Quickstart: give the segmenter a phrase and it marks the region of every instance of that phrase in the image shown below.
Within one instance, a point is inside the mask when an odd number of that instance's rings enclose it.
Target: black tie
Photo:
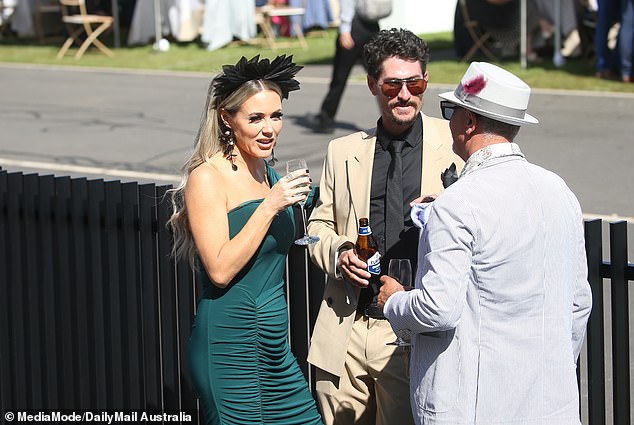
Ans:
[[[401,151],[405,142],[402,140],[392,140],[388,148],[392,157],[388,172],[385,203],[386,205],[385,254],[399,241],[399,236],[403,228],[404,223],[403,200],[403,191],[402,176],[403,172]]]

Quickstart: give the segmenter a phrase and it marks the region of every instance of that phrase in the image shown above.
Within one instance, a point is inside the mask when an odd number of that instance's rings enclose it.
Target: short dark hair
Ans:
[[[493,134],[504,137],[509,141],[513,141],[517,135],[520,129],[520,126],[506,123],[475,113],[477,117],[478,125],[481,131],[486,134]]]
[[[364,47],[364,58],[366,69],[369,75],[375,78],[379,77],[382,71],[383,62],[390,57],[395,57],[406,60],[419,61],[424,74],[426,70],[426,66],[429,60],[429,49],[427,43],[422,39],[408,30],[392,28],[388,30],[382,30],[370,41]]]

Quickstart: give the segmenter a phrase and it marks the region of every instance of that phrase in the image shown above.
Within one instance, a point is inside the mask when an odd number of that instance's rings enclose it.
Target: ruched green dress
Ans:
[[[291,424],[302,425],[322,423],[306,381],[288,345],[288,320],[283,278],[286,257],[294,238],[294,222],[291,208],[277,215],[261,245],[248,263],[226,288],[222,289],[212,284],[204,271],[200,273],[204,292],[200,300],[190,340],[189,353],[190,374],[204,411],[207,424],[239,424],[258,425]],[[262,201],[258,199],[245,202],[228,212],[230,235],[231,239],[240,231]],[[280,177],[268,166],[269,183],[274,184]]]

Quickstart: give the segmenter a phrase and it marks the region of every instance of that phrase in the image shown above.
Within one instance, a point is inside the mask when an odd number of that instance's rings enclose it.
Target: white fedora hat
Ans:
[[[499,121],[514,125],[531,124],[538,123],[537,119],[526,113],[530,96],[530,87],[522,80],[513,74],[495,65],[484,62],[472,62],[462,78],[460,83],[453,92],[446,92],[438,95],[443,99],[479,114]]]

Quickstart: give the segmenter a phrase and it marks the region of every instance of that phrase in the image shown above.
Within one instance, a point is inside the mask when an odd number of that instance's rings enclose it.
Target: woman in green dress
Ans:
[[[206,106],[193,153],[185,164],[182,183],[172,191],[173,213],[170,222],[175,238],[175,255],[202,264],[200,276],[203,286],[189,346],[189,363],[191,376],[208,424],[321,424],[321,420],[306,381],[289,347],[287,307],[283,290],[283,277],[286,256],[294,239],[294,225],[291,206],[306,197],[310,182],[308,170],[295,172],[281,179],[268,162],[282,127],[282,102],[290,91],[300,89],[294,77],[301,67],[294,65],[290,57],[280,56],[272,61],[257,56],[250,60],[243,57],[236,65],[225,65],[222,72],[210,84]]]

